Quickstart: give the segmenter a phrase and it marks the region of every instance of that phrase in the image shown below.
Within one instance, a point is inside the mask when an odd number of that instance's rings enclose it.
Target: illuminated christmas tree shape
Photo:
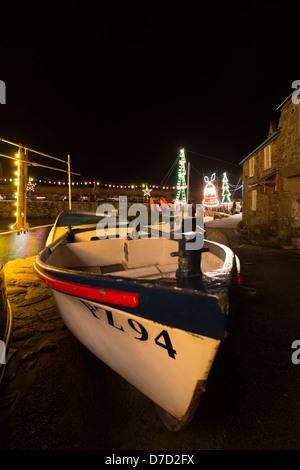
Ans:
[[[186,204],[186,191],[187,187],[186,180],[186,160],[184,152],[184,148],[180,150],[179,161],[179,168],[178,173],[177,188],[176,202],[180,204]]]
[[[231,197],[230,199],[231,194],[229,190],[229,185],[227,175],[226,173],[223,173],[222,184],[222,204],[227,204],[231,203]]]
[[[219,201],[217,197],[217,194],[215,186],[212,182],[216,179],[216,173],[212,173],[210,180],[208,176],[204,176],[204,180],[206,183],[206,185],[204,189],[204,196],[203,205],[209,207],[216,207],[219,205]]]

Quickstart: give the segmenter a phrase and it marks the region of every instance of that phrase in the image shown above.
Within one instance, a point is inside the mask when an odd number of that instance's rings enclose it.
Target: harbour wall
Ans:
[[[27,201],[27,219],[47,219],[54,222],[57,216],[62,212],[69,209],[69,205],[68,201]],[[15,219],[15,212],[16,210],[15,201],[0,201],[0,219],[5,219],[10,220]],[[98,201],[94,202],[82,201],[84,202],[72,201],[71,206],[72,210],[77,210],[97,213],[96,212],[98,206],[103,203]],[[206,215],[214,217],[222,216],[225,211],[215,210],[210,211],[206,210]],[[113,205],[118,210],[118,202],[106,201],[108,203]],[[149,209],[149,204],[145,203],[143,204]],[[133,204],[135,203],[128,203],[128,207]]]
[[[52,220],[56,218],[62,211],[69,209],[69,203],[64,201],[28,201],[27,206],[27,219],[47,219]],[[15,201],[0,201],[0,219],[12,219],[16,217],[14,215],[16,210]],[[98,205],[99,207],[100,202],[84,202],[72,201],[72,210],[78,210],[92,212],[96,212]]]

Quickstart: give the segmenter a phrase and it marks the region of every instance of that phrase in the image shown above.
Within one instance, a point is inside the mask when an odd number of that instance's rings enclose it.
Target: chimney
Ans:
[[[277,125],[275,121],[272,121],[270,124],[269,128],[269,132],[268,137],[272,135],[275,131],[276,133],[277,127]]]

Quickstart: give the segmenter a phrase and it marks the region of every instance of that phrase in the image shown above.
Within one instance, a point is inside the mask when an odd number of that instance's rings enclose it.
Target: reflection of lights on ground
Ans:
[[[6,235],[0,235],[0,258],[4,264],[9,261],[14,260],[19,258],[24,259],[31,256],[37,255],[44,247],[51,227],[43,227],[38,229],[29,231],[25,234],[20,234],[14,233]],[[45,225],[49,224],[49,220],[39,220],[35,221],[32,221],[31,226]],[[0,222],[0,230],[6,231],[10,223],[6,220]]]

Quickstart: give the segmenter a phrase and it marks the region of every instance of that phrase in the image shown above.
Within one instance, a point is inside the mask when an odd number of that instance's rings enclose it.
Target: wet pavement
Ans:
[[[300,338],[300,326],[299,305],[300,253],[296,250],[285,250],[271,243],[248,240],[235,230],[238,219],[234,216],[228,219],[211,221],[206,224],[206,230],[220,230],[228,235],[232,247],[240,258],[244,283],[230,337],[221,346],[210,374],[206,392],[188,429],[173,434],[166,429],[160,419],[152,402],[96,358],[60,325],[53,331],[39,331],[35,334],[56,343],[56,347],[39,355],[36,365],[26,372],[22,367],[15,378],[6,385],[6,390],[19,390],[18,399],[0,415],[0,450],[102,450],[106,451],[155,450],[167,451],[212,450],[280,450],[300,449],[300,431],[299,427],[300,409],[300,365],[292,363],[292,343]],[[6,372],[8,379],[11,372],[8,365]]]

